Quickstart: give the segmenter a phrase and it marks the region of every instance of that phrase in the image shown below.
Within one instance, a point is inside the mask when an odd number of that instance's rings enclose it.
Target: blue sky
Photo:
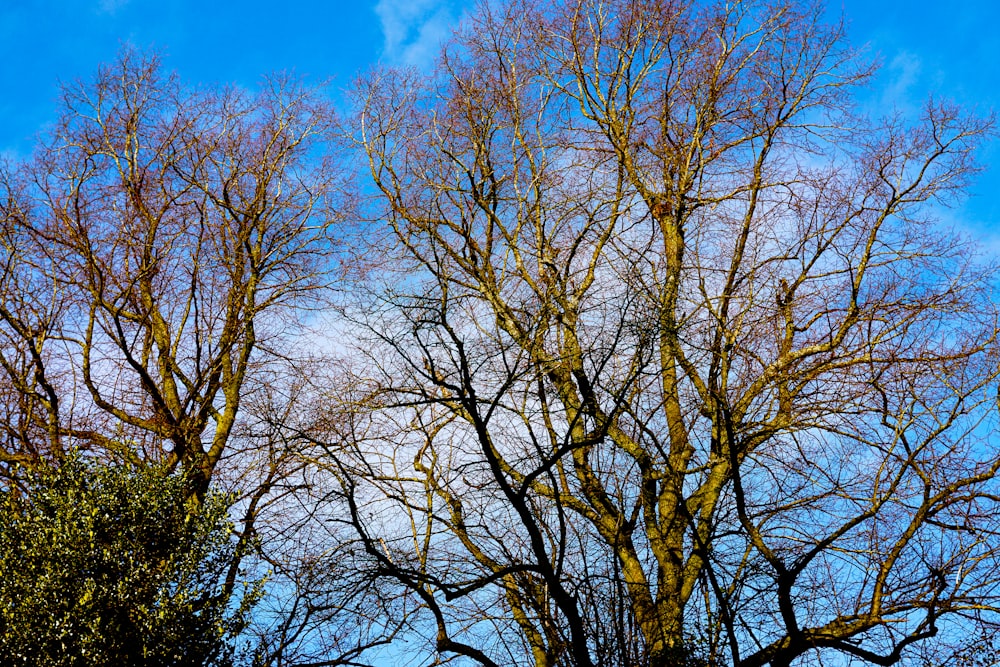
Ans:
[[[159,49],[166,54],[166,64],[188,82],[254,84],[264,73],[290,69],[316,80],[332,78],[334,86],[347,86],[356,72],[376,62],[418,64],[431,59],[437,45],[472,3],[468,0],[383,0],[350,2],[343,0],[245,0],[239,3],[201,0],[0,0],[0,111],[0,152],[17,155],[29,152],[33,136],[54,117],[59,82],[90,77],[99,63],[113,60],[122,42]],[[1000,40],[994,27],[1000,24],[1000,4],[994,0],[960,0],[954,4],[924,0],[828,0],[831,18],[844,14],[853,43],[867,46],[885,65],[871,97],[874,106],[915,108],[932,92],[985,112],[1000,108]],[[988,168],[973,187],[972,200],[947,216],[982,239],[1000,255],[1000,204],[993,195],[1000,190],[1000,139],[981,153]]]
[[[122,43],[129,42],[140,48],[154,48],[165,54],[165,66],[178,72],[186,82],[252,85],[268,72],[291,70],[317,81],[333,78],[334,85],[348,86],[354,74],[376,62],[407,63],[430,59],[440,40],[448,34],[463,9],[460,0],[380,0],[373,2],[295,0],[224,2],[209,0],[0,0],[0,91],[0,151],[29,151],[32,138],[42,125],[54,117],[59,82],[91,77],[100,63],[113,61]]]
[[[830,11],[842,12],[849,23],[849,34],[854,44],[867,47],[884,65],[872,91],[874,106],[883,105],[887,111],[893,106],[909,111],[919,107],[930,95],[950,99],[983,116],[994,110],[1000,112],[1000,38],[995,27],[1000,24],[1000,2],[985,0],[958,0],[954,3],[912,0],[830,0]],[[978,238],[994,258],[1000,257],[1000,142],[999,137],[984,146],[980,154],[985,170],[975,181],[968,200],[953,210],[941,212],[941,217],[948,223]]]

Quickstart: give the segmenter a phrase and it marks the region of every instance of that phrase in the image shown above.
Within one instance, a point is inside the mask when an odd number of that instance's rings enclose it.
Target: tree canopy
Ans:
[[[380,216],[389,221],[396,282],[374,294],[358,318],[369,329],[367,365],[357,366],[357,394],[326,441],[328,462],[376,576],[392,581],[423,607],[438,649],[485,663],[672,665],[689,632],[704,638],[711,660],[744,667],[781,666],[832,656],[889,665],[922,654],[944,661],[974,627],[992,627],[997,600],[996,475],[997,306],[992,298],[996,275],[963,238],[934,225],[934,208],[962,190],[974,170],[972,151],[993,126],[940,101],[930,101],[919,118],[867,117],[853,101],[871,71],[815,3],[572,1],[482,6],[444,51],[434,74],[382,70],[366,80],[358,92],[357,142],[367,153]]]
[[[207,657],[244,616],[194,599],[223,600],[242,565],[271,573],[266,593],[247,627],[260,665],[358,665],[404,656],[407,663],[600,667],[987,664],[1000,618],[997,266],[972,241],[937,221],[943,208],[962,196],[976,171],[975,151],[995,125],[937,98],[912,115],[858,103],[876,68],[848,44],[819,1],[548,0],[480,4],[444,46],[433,71],[380,67],[360,77],[339,117],[321,91],[275,76],[256,91],[187,87],[152,58],[127,50],[91,82],[66,87],[62,116],[32,159],[0,168],[0,409],[4,413],[1,470],[18,545],[62,544],[71,554],[52,562],[63,603],[93,605],[72,622],[78,643],[115,607],[137,628],[158,604],[191,625]],[[14,576],[10,600],[30,601],[48,585]],[[231,551],[216,489],[235,489]],[[69,607],[59,607],[44,627],[61,643]],[[139,598],[115,598],[117,583],[133,576]],[[95,489],[82,505],[56,489]],[[113,569],[79,578],[91,560]],[[110,488],[136,488],[115,506]],[[101,465],[66,457],[78,448]]]
[[[7,489],[0,499],[0,654],[5,664],[30,666],[173,665],[231,665],[235,646],[234,637],[244,628],[256,591],[234,590],[235,573],[230,571],[236,546],[228,516],[229,498],[211,493],[197,508],[191,505],[183,478],[156,466],[103,466],[73,454],[58,466],[33,472],[21,486]]]

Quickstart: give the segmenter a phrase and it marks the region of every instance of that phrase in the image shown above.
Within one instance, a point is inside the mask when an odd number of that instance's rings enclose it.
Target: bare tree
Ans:
[[[29,402],[22,418],[7,423],[42,428],[54,453],[70,445],[62,439],[127,456],[167,460],[186,469],[198,493],[203,493],[231,438],[242,401],[254,390],[256,370],[274,356],[282,325],[325,280],[332,241],[334,174],[320,152],[332,117],[326,103],[313,91],[288,78],[267,79],[258,94],[232,89],[192,90],[164,72],[157,59],[126,50],[115,64],[101,68],[94,81],[64,87],[63,114],[32,162],[4,170],[2,216],[6,238],[3,327],[9,350],[2,363],[16,396],[7,405]]]
[[[238,471],[244,476],[249,469],[266,471],[250,487],[255,489],[246,503],[242,523],[253,527],[257,554],[267,571],[271,593],[258,604],[250,631],[258,648],[254,665],[314,667],[365,664],[366,654],[390,644],[409,614],[397,604],[401,597],[383,592],[384,584],[371,578],[362,552],[340,521],[329,518],[339,510],[337,488],[322,469],[301,453],[301,434],[309,432],[327,410],[326,388],[338,384],[329,377],[330,360],[320,357],[282,378],[272,376],[265,390],[256,393],[247,403],[237,437],[245,449]],[[262,462],[245,463],[250,452]],[[245,477],[237,484],[248,486]]]
[[[101,68],[94,80],[65,86],[61,116],[30,162],[3,165],[0,174],[0,401],[4,435],[0,461],[6,484],[17,483],[23,471],[60,458],[74,447],[117,461],[166,463],[165,471],[181,470],[195,498],[203,498],[211,484],[237,498],[231,509],[239,538],[225,576],[223,595],[228,599],[244,581],[269,572],[267,592],[245,637],[256,642],[261,664],[287,664],[318,650],[348,660],[359,648],[382,641],[377,625],[330,624],[329,590],[345,583],[317,566],[318,554],[331,553],[329,541],[309,541],[309,514],[299,510],[308,495],[299,460],[292,460],[280,437],[267,429],[274,410],[305,410],[280,390],[301,381],[299,361],[313,352],[299,349],[301,324],[322,301],[333,274],[345,210],[340,170],[331,160],[329,136],[333,113],[321,92],[282,75],[264,80],[258,92],[229,88],[193,89],[165,71],[156,57],[125,50],[116,63]],[[368,599],[361,592],[349,618],[359,618]]]
[[[379,615],[379,596],[353,582],[349,554],[335,570],[324,561],[350,547],[317,520],[310,503],[323,501],[299,458],[294,457],[281,430],[311,411],[304,392],[316,355],[300,331],[328,296],[344,231],[347,205],[340,167],[333,162],[329,132],[333,113],[323,93],[282,75],[264,80],[258,92],[229,88],[193,89],[165,71],[156,57],[125,50],[116,63],[101,68],[94,80],[65,86],[61,115],[30,162],[1,165],[0,189],[0,407],[4,434],[0,460],[6,484],[17,483],[24,470],[58,459],[75,447],[116,461],[164,463],[186,475],[192,497],[202,498],[211,485],[237,498],[231,509],[239,539],[225,579],[227,597],[246,579],[268,574],[266,591],[245,637],[255,642],[260,664],[301,664],[315,658],[324,664],[343,664],[392,635],[397,615]]]
[[[994,627],[998,599],[997,309],[991,298],[993,268],[978,262],[974,246],[933,222],[934,207],[960,193],[974,169],[971,151],[992,125],[931,101],[920,118],[865,118],[851,100],[871,71],[844,43],[841,27],[824,24],[822,6],[805,3],[567,0],[482,7],[445,50],[434,75],[378,70],[359,87],[358,136],[394,238],[378,251],[396,260],[377,275],[384,285],[359,307],[367,356],[343,409],[299,436],[318,447],[314,460],[330,472],[371,575],[419,607],[408,622],[442,658],[461,655],[485,665],[682,664],[683,660],[780,667],[833,654],[882,666],[913,659],[945,659],[977,628]],[[704,640],[700,658],[689,649],[691,633]]]
[[[0,292],[4,295],[0,308],[0,363],[6,381],[0,385],[4,438],[0,459],[5,477],[15,477],[17,467],[34,467],[41,460],[59,458],[62,454],[60,426],[60,395],[55,388],[59,378],[51,369],[49,350],[64,308],[59,289],[28,256],[27,250],[31,244],[27,231],[15,222],[26,217],[21,203],[25,192],[7,190],[2,210],[2,269],[0,273]]]

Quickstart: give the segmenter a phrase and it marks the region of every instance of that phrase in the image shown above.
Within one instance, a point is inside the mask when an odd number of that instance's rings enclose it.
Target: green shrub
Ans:
[[[228,498],[211,492],[199,505],[188,500],[183,479],[154,466],[127,467],[96,464],[75,455],[56,467],[32,474],[22,488],[5,490],[0,497],[0,660],[2,664],[31,666],[172,665],[230,665],[233,659],[232,639],[242,628],[255,594],[244,595],[240,604],[232,604],[224,582],[235,551],[231,522],[227,520]]]

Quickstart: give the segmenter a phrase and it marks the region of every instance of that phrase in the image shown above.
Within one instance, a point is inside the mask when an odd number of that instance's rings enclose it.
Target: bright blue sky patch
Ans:
[[[995,28],[1000,22],[1000,4],[992,0],[965,0],[955,3],[935,2],[927,0],[834,0],[830,4],[831,16],[841,11],[848,22],[848,32],[854,45],[864,46],[879,59],[883,67],[875,84],[873,99],[889,113],[895,108],[907,113],[916,113],[931,95],[959,103],[968,110],[984,116],[1000,108],[1000,38]],[[970,191],[970,199],[952,211],[942,211],[941,216],[945,222],[980,239],[990,254],[1000,255],[1000,142],[1000,138],[986,145],[979,155],[986,169],[975,181]]]

